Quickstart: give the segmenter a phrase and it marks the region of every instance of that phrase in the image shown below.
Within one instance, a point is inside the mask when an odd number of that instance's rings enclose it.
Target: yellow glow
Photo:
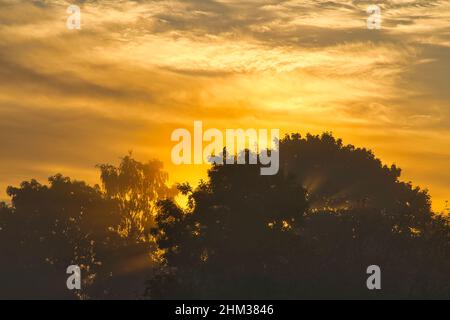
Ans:
[[[0,161],[0,188],[34,177],[42,180],[57,172],[93,183],[98,182],[95,164],[116,161],[130,149],[139,161],[157,157],[164,162],[172,182],[188,181],[195,186],[201,178],[206,179],[207,165],[175,166],[170,161],[170,133],[177,128],[192,129],[193,120],[202,120],[207,128],[280,128],[281,134],[332,131],[346,143],[370,148],[387,164],[395,163],[403,169],[403,179],[430,189],[435,210],[442,210],[450,192],[449,176],[450,150],[450,104],[448,94],[448,78],[438,76],[439,70],[449,70],[448,40],[450,3],[444,2],[427,8],[426,19],[413,1],[401,1],[402,5],[390,8],[383,6],[383,29],[377,34],[367,32],[365,25],[365,6],[355,4],[353,9],[336,0],[333,9],[322,7],[315,1],[288,1],[277,4],[249,1],[245,7],[238,1],[226,0],[216,1],[230,9],[229,13],[211,8],[197,8],[190,1],[170,1],[138,2],[122,0],[89,2],[82,5],[82,31],[70,31],[65,28],[67,1],[57,1],[42,7],[22,2],[8,2],[8,10],[0,11],[0,37],[2,41],[0,67],[0,142],[2,146]]]

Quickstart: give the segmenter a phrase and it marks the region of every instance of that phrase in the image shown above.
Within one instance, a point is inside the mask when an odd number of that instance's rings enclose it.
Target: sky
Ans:
[[[138,160],[161,159],[172,181],[188,181],[194,183],[205,176],[205,166],[175,166],[171,161],[171,132],[177,128],[193,129],[194,120],[202,120],[205,128],[279,128],[282,133],[294,132],[319,134],[329,130],[349,144],[369,148],[388,165],[395,163],[403,169],[402,179],[430,190],[435,210],[443,210],[450,193],[450,0],[370,0],[366,1],[320,0],[214,0],[157,1],[103,0],[68,1],[50,0],[0,0],[0,199],[6,200],[5,188],[33,178],[45,182],[47,177],[59,173],[91,183],[98,183],[97,163],[117,163],[130,149]],[[81,30],[71,30],[66,27],[68,5],[78,5],[81,10]],[[381,8],[381,30],[367,29],[367,7],[374,4]]]

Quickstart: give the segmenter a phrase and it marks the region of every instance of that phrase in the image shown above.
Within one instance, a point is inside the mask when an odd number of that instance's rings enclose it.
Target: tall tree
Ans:
[[[120,227],[120,232],[128,238],[137,241],[147,241],[155,212],[154,210],[157,200],[165,198],[173,198],[178,192],[176,187],[167,187],[168,173],[162,170],[163,166],[162,162],[155,160],[150,161],[144,164],[133,159],[130,154],[123,158],[118,167],[108,164],[103,164],[98,166],[101,171],[101,180],[107,198],[114,200],[119,204],[122,215],[122,219]]]
[[[139,276],[133,268],[149,267],[151,263],[147,257],[151,249],[150,236],[144,237],[142,223],[152,214],[153,206],[157,199],[172,195],[170,187],[164,186],[168,176],[162,169],[161,163],[155,161],[144,165],[127,155],[117,168],[112,165],[101,166],[101,177],[105,189],[96,186],[92,187],[81,181],[76,181],[58,174],[49,178],[48,185],[41,184],[35,180],[25,181],[18,187],[9,187],[7,192],[11,199],[11,207],[0,203],[0,261],[5,262],[0,265],[0,273],[9,275],[2,282],[1,294],[6,297],[35,298],[74,298],[129,297],[138,289],[134,287]],[[82,291],[70,292],[66,287],[66,268],[70,265],[77,265],[81,267],[82,279]]]
[[[427,192],[399,180],[401,170],[395,166],[387,167],[368,150],[344,145],[330,134],[319,136],[288,135],[280,143],[281,169],[277,176],[260,176],[259,165],[214,165],[209,172],[208,181],[201,183],[194,191],[188,184],[180,185],[180,190],[189,196],[189,208],[181,208],[170,200],[160,202],[160,208],[154,233],[159,247],[159,272],[153,272],[148,284],[148,296],[155,298],[257,298],[261,299],[280,298],[290,299],[309,298],[450,298],[450,280],[447,274],[450,266],[449,219],[432,213]],[[366,287],[367,267],[374,264],[382,268],[383,291],[371,291]]]
[[[65,271],[68,266],[74,264],[79,265],[83,270],[84,285],[89,285],[92,281],[99,268],[107,246],[112,246],[120,239],[114,231],[120,221],[120,211],[116,204],[104,198],[98,187],[90,187],[83,182],[73,181],[61,175],[56,175],[49,178],[49,185],[43,185],[34,180],[24,182],[18,187],[8,187],[7,194],[11,196],[12,206],[1,233],[2,257],[7,263],[3,267],[13,269],[10,273],[18,276],[7,278],[16,282],[10,284],[12,293],[28,284],[30,288],[25,291],[32,296],[37,295],[70,297],[70,293],[65,286]]]

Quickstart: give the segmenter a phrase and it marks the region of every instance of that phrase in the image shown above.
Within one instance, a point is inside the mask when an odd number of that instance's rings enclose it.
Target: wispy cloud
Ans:
[[[202,119],[212,126],[226,127],[246,126],[250,120],[253,125],[282,128],[286,131],[313,131],[332,130],[350,141],[372,147],[389,161],[401,160],[407,178],[426,186],[441,200],[450,189],[432,177],[449,167],[435,159],[450,156],[447,139],[441,138],[450,132],[450,100],[448,86],[450,70],[450,2],[441,0],[376,0],[382,11],[382,30],[367,30],[367,7],[374,1],[316,0],[230,0],[134,1],[128,0],[56,1],[0,0],[0,141],[2,148],[0,167],[13,169],[0,171],[0,188],[35,174],[41,178],[59,169],[92,179],[94,163],[108,160],[133,148],[142,157],[158,157],[169,162],[169,128],[191,125],[193,119]],[[68,4],[79,4],[82,15],[82,30],[68,30],[66,26]],[[429,138],[425,160],[403,154],[421,154],[424,145],[410,143],[421,136]],[[170,166],[177,177],[186,176]]]

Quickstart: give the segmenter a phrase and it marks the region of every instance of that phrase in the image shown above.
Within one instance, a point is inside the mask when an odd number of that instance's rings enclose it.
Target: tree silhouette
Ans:
[[[357,148],[351,145],[343,145],[342,140],[336,139],[329,133],[325,133],[321,136],[307,135],[304,140],[297,134],[293,134],[284,138],[280,145],[280,150],[282,166],[287,172],[295,175],[300,183],[308,189],[308,196],[311,207],[318,210],[324,209],[329,210],[367,208],[383,211],[385,215],[390,215],[389,219],[396,228],[402,228],[402,232],[408,232],[408,228],[420,228],[431,221],[431,202],[427,190],[423,190],[408,183],[398,181],[402,170],[394,165],[388,167],[380,162],[370,150]]]
[[[76,264],[83,268],[86,284],[91,280],[101,262],[100,250],[106,245],[105,240],[113,239],[116,234],[109,229],[117,225],[120,220],[120,213],[114,203],[103,199],[100,189],[89,187],[84,182],[73,181],[61,175],[55,175],[49,179],[49,186],[42,185],[35,180],[22,183],[19,188],[8,187],[7,193],[12,199],[12,207],[8,216],[5,228],[0,235],[4,261],[9,261],[2,267],[13,268],[15,273],[21,276],[17,278],[11,277],[12,292],[21,283],[30,285],[25,294],[41,296],[46,296],[44,281],[50,279],[56,282],[58,278],[61,285],[54,291],[60,293],[64,297],[69,296],[65,289],[65,270],[69,265]],[[60,270],[60,277],[56,276],[53,270]],[[108,240],[108,246],[113,243]],[[33,293],[34,288],[39,291]],[[54,290],[47,290],[50,294]]]
[[[84,182],[74,181],[59,174],[49,178],[49,185],[43,185],[34,180],[22,183],[19,188],[9,187],[7,192],[11,199],[11,207],[0,204],[0,260],[7,263],[2,263],[0,273],[9,275],[2,284],[3,290],[0,292],[8,297],[35,298],[95,298],[108,297],[116,291],[119,297],[123,288],[112,289],[117,278],[115,265],[119,262],[125,264],[136,257],[145,256],[151,248],[150,241],[137,237],[134,228],[144,219],[134,220],[137,209],[144,218],[151,215],[151,201],[156,202],[158,196],[168,196],[170,188],[164,186],[167,176],[159,162],[140,163],[126,155],[117,169],[112,165],[101,165],[101,178],[104,188],[87,186]],[[79,265],[82,271],[83,290],[71,293],[66,287],[66,268],[70,265]]]
[[[170,200],[161,201],[159,214],[156,219],[157,227],[153,231],[160,251],[158,257],[161,267],[149,278],[147,294],[153,298],[261,298],[415,298],[450,297],[449,262],[449,219],[432,214],[428,193],[399,180],[401,170],[394,166],[386,167],[370,151],[344,145],[327,132],[321,136],[307,135],[304,139],[297,134],[285,137],[280,143],[281,169],[277,176],[260,176],[259,165],[214,165],[209,172],[208,181],[202,183],[194,190],[187,184],[180,185],[179,190],[189,196],[189,206],[184,210]],[[383,291],[369,291],[366,286],[366,268],[374,263],[383,269]]]
[[[280,172],[273,176],[260,176],[261,165],[213,165],[208,172],[208,179],[194,188],[187,184],[181,184],[176,188],[188,198],[187,206],[181,208],[174,199],[177,190],[167,185],[168,174],[163,171],[161,162],[155,160],[143,164],[126,155],[117,167],[109,164],[99,165],[102,186],[91,186],[58,174],[51,177],[46,185],[33,180],[23,182],[19,187],[8,187],[11,204],[0,203],[0,274],[8,276],[2,278],[1,298],[132,298],[143,293],[146,278],[146,296],[152,298],[233,298],[286,299],[319,298],[450,298],[450,268],[449,215],[432,213],[428,192],[400,180],[401,170],[395,166],[387,167],[368,150],[344,144],[329,133],[320,136],[292,134],[282,139],[279,144]],[[73,292],[66,289],[66,267],[74,263],[82,268],[82,290]],[[366,286],[366,268],[371,265],[379,265],[382,271],[382,290],[369,291]],[[246,151],[242,156],[255,156]]]

